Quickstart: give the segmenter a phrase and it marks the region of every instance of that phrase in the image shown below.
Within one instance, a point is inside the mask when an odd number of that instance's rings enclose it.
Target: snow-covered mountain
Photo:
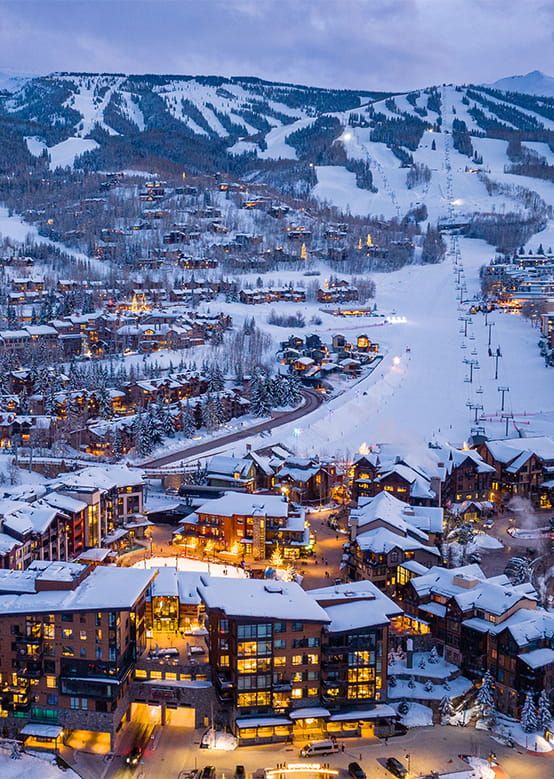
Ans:
[[[462,192],[458,206],[469,213],[495,207],[511,210],[522,206],[491,195],[491,176],[498,186],[524,187],[543,196],[550,193],[554,163],[554,98],[513,91],[504,91],[494,85],[432,86],[402,94],[327,89],[265,81],[250,77],[185,76],[62,73],[28,79],[13,92],[0,94],[0,162],[11,168],[16,160],[25,166],[48,153],[51,167],[77,164],[95,170],[148,168],[157,171],[208,173],[225,171],[228,175],[266,184],[293,195],[312,195],[346,211],[401,218],[424,203],[432,218],[442,218],[449,210],[446,161],[447,155]],[[539,82],[536,73],[522,78]],[[545,84],[549,77],[539,74]]]
[[[0,92],[13,93],[20,89],[25,83],[34,77],[32,74],[27,74],[5,69],[0,72]]]
[[[195,135],[213,139],[264,134],[276,127],[325,112],[356,107],[383,94],[348,90],[335,90],[264,81],[255,78],[239,77],[235,78],[178,76],[59,73],[25,80],[17,89],[10,89],[13,94],[3,100],[2,107],[5,112],[20,119],[53,126],[60,135],[84,137],[96,128],[112,135],[122,135],[162,128],[167,130],[177,123]]]
[[[516,75],[499,79],[491,85],[498,89],[506,91],[518,92],[533,95],[549,97],[554,97],[554,78],[545,74],[537,69],[524,75]]]

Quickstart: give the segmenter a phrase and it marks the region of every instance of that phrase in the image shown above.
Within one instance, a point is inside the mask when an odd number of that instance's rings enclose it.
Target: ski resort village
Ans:
[[[546,779],[554,772],[554,80],[538,72],[493,83],[438,83],[410,91],[331,89],[245,77],[138,75],[56,72],[49,75],[2,76],[0,95],[0,777],[157,777],[197,779],[382,779],[386,776],[453,779]]]

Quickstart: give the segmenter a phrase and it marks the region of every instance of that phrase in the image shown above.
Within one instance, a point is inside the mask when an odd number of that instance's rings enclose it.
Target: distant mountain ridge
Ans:
[[[534,70],[524,75],[516,75],[500,79],[494,82],[491,86],[495,87],[504,91],[510,91],[539,96],[554,97],[554,77],[549,76],[538,70]]]

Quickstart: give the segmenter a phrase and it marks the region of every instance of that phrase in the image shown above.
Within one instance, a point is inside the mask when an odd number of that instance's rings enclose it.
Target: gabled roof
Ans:
[[[396,533],[386,528],[380,527],[360,534],[356,538],[356,542],[362,551],[371,551],[377,554],[385,554],[396,548],[406,551],[411,551],[422,550],[439,557],[439,551],[434,547],[426,545],[414,538]]]
[[[439,507],[430,507],[410,506],[389,493],[382,490],[376,497],[360,499],[358,508],[351,511],[350,517],[357,520],[359,531],[377,520],[381,520],[404,533],[409,533],[427,541],[429,532],[438,533],[442,532],[444,511]]]

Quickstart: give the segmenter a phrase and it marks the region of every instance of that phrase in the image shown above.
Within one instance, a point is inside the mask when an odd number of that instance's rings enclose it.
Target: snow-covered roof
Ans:
[[[296,709],[290,713],[290,719],[294,720],[301,719],[308,719],[327,718],[331,716],[329,710],[322,707],[310,707],[308,708]]]
[[[518,656],[525,664],[532,668],[539,668],[548,665],[554,665],[554,649],[548,648],[542,648],[534,650],[527,653],[520,653]]]
[[[354,710],[347,712],[343,712],[336,714],[332,714],[330,718],[331,721],[343,721],[366,720],[384,717],[396,717],[398,716],[395,710],[390,706],[386,704],[377,704],[373,707],[368,709]]]
[[[287,518],[289,511],[289,503],[280,495],[267,495],[243,493],[228,491],[222,497],[210,500],[202,504],[197,510],[197,514],[202,515],[235,516],[265,516]]]
[[[366,580],[309,590],[308,594],[323,606],[331,621],[327,628],[329,632],[344,632],[373,626],[384,625],[390,623],[390,617],[402,614],[402,609],[372,583]]]
[[[87,508],[87,504],[70,496],[64,495],[57,492],[52,492],[44,497],[44,501],[51,506],[66,512],[77,513]]]
[[[103,466],[89,466],[77,472],[65,474],[61,475],[61,480],[66,486],[77,487],[94,487],[100,489],[109,490],[117,487],[136,486],[141,486],[144,482],[144,473],[141,469],[135,468],[130,468],[125,465],[110,465]]]
[[[509,463],[525,451],[534,454],[540,459],[544,461],[554,461],[554,438],[547,436],[540,436],[538,437],[508,439],[496,441],[487,441],[486,446],[497,461],[504,463]]]
[[[217,475],[223,475],[232,478],[238,473],[241,478],[246,478],[252,467],[252,462],[250,459],[233,457],[224,455],[216,455],[210,459],[207,469],[208,471],[208,476]]]
[[[209,577],[203,576],[199,591],[203,601],[210,608],[221,608],[228,616],[303,621],[313,621],[325,623],[330,621],[324,609],[305,591],[297,583],[269,581],[250,579],[236,579]]]
[[[395,548],[407,551],[423,550],[438,557],[440,552],[434,547],[426,545],[416,539],[409,536],[405,536],[382,527],[359,534],[356,538],[356,542],[360,548],[365,551],[371,551],[377,554],[385,554]]]
[[[427,533],[439,533],[443,532],[444,511],[442,507],[412,506],[407,504],[388,492],[383,491],[374,497],[360,499],[357,509],[352,510],[350,515],[352,519],[357,519],[358,532],[375,520],[382,520],[391,526],[403,532],[409,532],[417,536],[422,540],[427,540]]]
[[[38,592],[19,594],[5,594],[0,596],[0,609],[4,614],[35,613],[70,611],[100,610],[108,608],[114,610],[131,608],[149,585],[156,572],[150,570],[102,566],[98,566],[84,580],[73,589],[45,589]],[[66,567],[71,564],[55,563],[60,567]],[[47,581],[53,581],[57,579],[49,575]],[[52,563],[46,563],[47,568],[51,569]],[[80,569],[85,566],[75,566]],[[37,579],[42,577],[38,574]]]

